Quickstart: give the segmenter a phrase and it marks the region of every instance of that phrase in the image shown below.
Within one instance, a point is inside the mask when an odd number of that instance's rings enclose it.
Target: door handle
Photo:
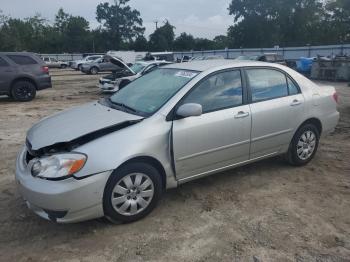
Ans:
[[[237,118],[241,118],[248,117],[249,116],[249,112],[240,111],[233,117]]]
[[[302,102],[296,99],[295,98],[291,104],[291,106],[296,106],[301,104]]]

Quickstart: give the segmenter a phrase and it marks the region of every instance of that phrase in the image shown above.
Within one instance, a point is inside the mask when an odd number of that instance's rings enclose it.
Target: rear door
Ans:
[[[221,169],[249,159],[249,152],[251,121],[251,116],[249,106],[244,103],[244,97],[240,70],[230,70],[213,74],[202,81],[193,88],[185,98],[181,101],[177,107],[183,104],[190,103],[197,103],[202,105],[203,113],[201,116],[175,120],[173,122],[173,144],[174,158],[177,178],[184,181],[190,177],[203,175],[209,172]]]
[[[302,118],[304,110],[304,98],[296,84],[293,80],[282,71],[272,68],[248,68],[245,70],[250,96],[250,108],[252,115],[251,145],[250,152],[250,159],[262,157],[267,155],[279,153],[280,151],[288,146],[295,131]]]
[[[16,73],[16,69],[7,61],[6,61],[4,57],[0,56],[0,93],[3,94],[7,94],[9,91],[10,84]]]

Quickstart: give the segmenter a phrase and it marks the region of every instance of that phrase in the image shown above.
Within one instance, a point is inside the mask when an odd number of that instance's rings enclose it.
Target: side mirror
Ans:
[[[193,116],[198,116],[202,115],[202,107],[200,104],[192,103],[186,103],[188,104],[184,104],[179,107],[176,112],[176,115],[182,118],[185,118]]]

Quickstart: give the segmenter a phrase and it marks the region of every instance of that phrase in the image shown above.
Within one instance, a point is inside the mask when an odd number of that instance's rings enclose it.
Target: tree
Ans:
[[[196,38],[195,41],[195,50],[209,50],[214,49],[214,45],[213,41],[209,40],[210,39],[200,38]]]
[[[168,21],[166,21],[163,26],[160,27],[153,32],[150,36],[149,46],[152,51],[161,51],[172,50],[173,44],[175,38],[175,34],[174,31],[175,27],[171,25]]]
[[[228,40],[227,36],[223,35],[218,35],[220,36],[216,36],[213,40],[214,48],[217,49],[224,49],[228,47]]]
[[[58,12],[55,17],[55,21],[54,26],[60,33],[64,33],[64,32],[66,29],[70,16],[69,14],[64,12],[63,8],[60,8],[58,11]]]
[[[143,36],[138,36],[134,42],[133,42],[132,46],[135,51],[148,51],[148,43],[146,38],[142,35]]]
[[[314,44],[319,43],[322,36],[321,24],[324,19],[324,9],[323,0],[266,0],[262,1],[258,0],[232,0],[229,8],[229,14],[233,16],[235,24],[228,29],[228,34],[230,47],[268,47],[276,45],[289,46],[297,45]]]
[[[328,29],[328,37],[331,36],[335,39],[333,40],[341,43],[350,42],[350,0],[332,0],[334,1],[329,1],[326,5],[327,18],[324,26]]]
[[[85,52],[91,50],[91,48],[89,45],[90,40],[89,27],[89,23],[85,18],[78,16],[70,16],[67,22],[66,27],[64,33],[64,44],[66,52]]]
[[[127,3],[131,0],[115,0],[113,6],[106,2],[99,4],[96,11],[96,18],[98,22],[102,24],[109,34],[109,38],[114,44],[115,48],[119,49],[122,45],[122,42],[130,42],[139,36],[143,35],[146,28],[142,27],[143,22],[140,16],[140,12],[135,9],[131,9],[131,8]]]
[[[193,50],[194,50],[195,46],[195,41],[194,37],[190,34],[184,32],[180,34],[180,36],[175,39],[174,44],[174,49],[178,51]]]

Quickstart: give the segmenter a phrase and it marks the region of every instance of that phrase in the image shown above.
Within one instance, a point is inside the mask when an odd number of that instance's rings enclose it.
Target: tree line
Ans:
[[[144,34],[145,30],[140,12],[127,5],[130,0],[114,0],[113,5],[107,2],[99,4],[96,8],[96,19],[101,26],[91,29],[89,23],[85,18],[67,13],[61,8],[57,13],[52,23],[39,14],[23,19],[9,17],[0,10],[0,51],[29,51],[41,53],[71,53],[104,52],[108,50],[162,51],[205,50],[231,48],[286,46],[322,45],[350,43],[350,0],[231,0],[227,11],[233,18],[233,24],[228,29],[226,35],[218,35],[213,40],[195,37],[185,32],[176,37],[174,31],[175,27],[168,21],[154,31],[147,40]]]

